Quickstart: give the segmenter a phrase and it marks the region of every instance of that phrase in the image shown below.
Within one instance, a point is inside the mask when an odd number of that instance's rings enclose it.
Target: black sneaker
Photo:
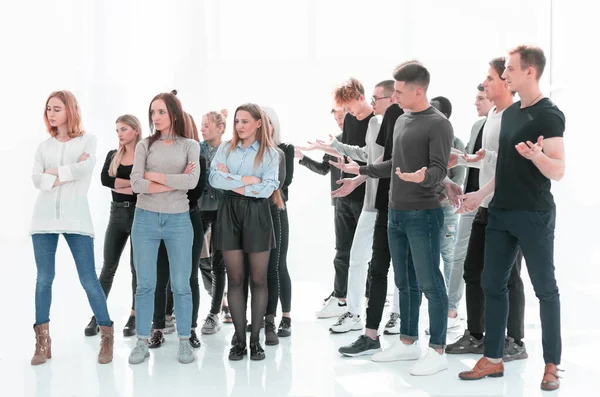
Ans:
[[[509,362],[511,361],[524,359],[528,358],[528,354],[525,347],[525,345],[522,341],[522,346],[516,343],[512,337],[507,337],[505,341],[503,360],[505,362]]]
[[[479,340],[472,336],[468,330],[465,330],[464,335],[456,342],[447,346],[445,350],[446,354],[483,354],[484,350],[484,343],[483,339]]]
[[[124,337],[128,337],[135,336],[136,334],[136,319],[135,315],[131,315],[133,316],[130,316],[124,328],[123,329],[123,335]]]
[[[191,331],[189,340],[190,344],[194,349],[199,348],[201,347],[201,343],[198,338],[196,334],[195,330],[192,329]]]
[[[251,323],[248,323],[246,327],[246,332],[251,332],[252,328]],[[264,317],[261,322],[261,327],[259,328],[263,329],[265,326],[265,322]]]
[[[85,332],[85,336],[93,336],[97,335],[99,331],[99,327],[97,324],[95,316],[93,316],[90,321],[86,327],[84,331]]]
[[[356,341],[351,344],[347,346],[340,347],[338,351],[345,356],[354,357],[365,355],[371,355],[381,351],[381,345],[379,339],[374,340],[369,337],[365,335],[361,335]]]
[[[287,317],[282,317],[277,333],[278,337],[287,337],[291,336],[291,318]]]
[[[229,356],[229,360],[236,361],[242,360],[243,358],[247,353],[246,345],[243,343],[237,343],[230,349]]]
[[[155,329],[154,331],[153,329],[151,336],[149,340],[149,344],[148,344],[150,349],[157,348],[161,347],[165,340],[163,332],[161,330]]]
[[[259,341],[250,343],[250,348],[251,354],[250,356],[251,360],[261,360],[265,359],[265,354],[263,349]]]

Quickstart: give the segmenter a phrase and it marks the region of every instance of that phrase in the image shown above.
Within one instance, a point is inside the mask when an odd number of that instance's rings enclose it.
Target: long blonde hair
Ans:
[[[137,117],[127,114],[119,117],[116,121],[116,123],[122,123],[126,124],[130,127],[138,132],[136,136],[136,145],[141,139],[142,132],[141,129],[141,124]],[[118,150],[114,155],[110,165],[108,173],[112,177],[116,177],[118,168],[125,153],[126,147],[125,145],[120,145]]]

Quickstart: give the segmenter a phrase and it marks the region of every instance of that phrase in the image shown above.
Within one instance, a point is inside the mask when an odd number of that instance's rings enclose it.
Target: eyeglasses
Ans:
[[[377,101],[382,99],[391,98],[391,96],[377,97],[373,96],[372,98],[371,96],[371,104],[375,104]]]

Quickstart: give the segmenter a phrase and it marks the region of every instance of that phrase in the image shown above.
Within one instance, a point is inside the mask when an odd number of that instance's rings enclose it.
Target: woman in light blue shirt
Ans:
[[[258,105],[246,104],[237,108],[234,117],[234,132],[232,140],[221,144],[211,164],[209,181],[213,188],[224,190],[224,198],[219,204],[215,237],[215,248],[222,251],[227,272],[228,282],[228,300],[238,342],[230,349],[229,360],[241,360],[247,353],[245,336],[246,318],[246,305],[243,292],[244,274],[244,254],[248,254],[252,292],[252,328],[250,340],[251,360],[261,360],[266,357],[259,341],[260,326],[267,306],[267,272],[270,250],[275,247],[275,239],[268,198],[279,193],[275,191],[278,187],[279,156],[268,132],[268,119]]]

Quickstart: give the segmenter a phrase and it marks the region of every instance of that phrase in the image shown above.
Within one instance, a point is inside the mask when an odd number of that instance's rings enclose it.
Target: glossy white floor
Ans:
[[[70,254],[63,240],[59,245],[51,319],[53,357],[46,365],[31,367],[29,361],[35,345],[32,331],[35,270],[31,246],[27,237],[16,237],[13,244],[2,244],[5,275],[0,300],[3,304],[3,320],[0,329],[0,384],[2,396],[72,397],[157,396],[289,396],[539,396],[543,395],[596,396],[600,385],[600,368],[595,365],[600,327],[598,312],[600,300],[593,264],[599,253],[592,247],[585,251],[571,248],[569,241],[580,246],[594,247],[585,235],[574,237],[567,231],[576,229],[570,218],[563,215],[557,235],[557,272],[562,299],[563,357],[564,378],[560,392],[542,393],[539,388],[543,367],[538,305],[527,276],[524,272],[527,296],[526,319],[526,342],[530,359],[508,364],[503,378],[471,382],[460,381],[456,375],[476,363],[477,356],[449,357],[450,369],[431,377],[413,377],[407,372],[412,363],[373,364],[368,358],[346,358],[339,355],[336,349],[353,341],[360,332],[332,336],[327,330],[334,320],[315,320],[314,313],[322,299],[332,288],[333,229],[331,206],[303,204],[294,190],[289,208],[292,230],[289,264],[293,278],[293,336],[282,340],[279,346],[266,348],[266,360],[259,362],[228,362],[227,357],[233,326],[225,325],[219,334],[202,338],[202,346],[197,352],[197,362],[188,366],[176,362],[176,337],[171,335],[161,349],[152,351],[150,360],[139,366],[130,366],[126,360],[135,340],[122,338],[121,330],[128,315],[130,296],[128,255],[124,255],[109,300],[109,309],[116,326],[115,357],[111,365],[96,364],[99,337],[86,338],[82,332],[91,314],[84,292],[79,284]],[[95,225],[98,235],[96,246],[97,269],[101,267],[104,224],[98,220]],[[108,209],[99,198],[91,196],[92,208],[97,220]],[[200,317],[208,312],[208,295],[202,290]],[[423,347],[427,340],[423,331],[428,325],[425,303],[421,324]],[[299,186],[307,186],[307,174],[304,170],[297,175]],[[396,337],[382,336],[383,346],[396,342]],[[326,197],[326,185],[316,193]],[[459,333],[447,336],[450,343]]]

